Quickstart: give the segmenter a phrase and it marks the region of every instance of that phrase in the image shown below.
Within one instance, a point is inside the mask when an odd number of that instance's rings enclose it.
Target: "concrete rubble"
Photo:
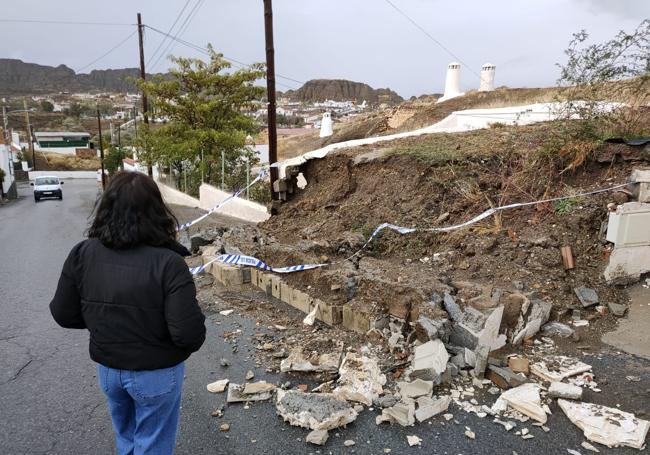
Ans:
[[[314,352],[306,354],[302,347],[297,347],[290,352],[288,357],[282,360],[280,364],[280,372],[296,371],[307,372],[337,372],[341,361],[342,351],[342,347],[340,350],[333,352],[320,353]]]
[[[580,286],[573,289],[576,295],[582,306],[586,308],[595,305],[600,301],[598,295],[594,289],[588,288],[584,286]]]
[[[230,380],[226,379],[222,379],[217,381],[216,381],[207,385],[207,390],[212,393],[222,393],[226,388]]]
[[[363,355],[352,352],[348,352],[344,358],[339,369],[339,373],[338,386],[333,390],[334,395],[342,399],[359,402],[368,406],[372,405],[373,400],[383,393],[383,387],[386,383],[386,376],[382,374],[376,359]]]
[[[536,299],[526,305],[522,305],[517,325],[512,336],[512,344],[516,345],[521,344],[524,340],[532,337],[539,332],[542,326],[549,320],[552,307],[551,303]]]
[[[541,361],[532,364],[530,368],[531,373],[539,377],[545,381],[552,382],[561,382],[562,380],[591,370],[591,366],[574,358],[565,356],[547,356]]]
[[[560,398],[565,399],[580,400],[582,397],[583,389],[580,387],[572,384],[568,384],[560,382],[551,382],[548,391],[549,396],[553,398]]]
[[[415,416],[418,422],[423,422],[433,417],[446,411],[451,403],[451,396],[445,396],[437,398],[432,398],[425,396],[417,399],[416,401],[418,408],[415,412]]]
[[[434,340],[415,347],[411,368],[411,377],[432,381],[438,385],[441,381],[441,377],[447,367],[449,356],[442,341],[438,340]]]
[[[289,391],[277,390],[276,405],[277,412],[285,421],[294,426],[298,426],[315,430],[329,430],[347,425],[355,420],[358,414],[348,402],[337,397],[330,393],[305,393],[294,390]]]
[[[542,326],[542,334],[546,336],[557,336],[565,338],[571,337],[574,333],[574,330],[569,326],[565,324],[558,322],[550,322]]]
[[[262,401],[269,400],[272,394],[272,390],[276,387],[273,384],[263,383],[267,385],[240,384],[230,383],[228,388],[227,401],[229,403],[243,402]]]
[[[415,446],[420,446],[422,441],[423,440],[416,435],[407,435],[407,442],[410,447]]]
[[[542,424],[546,424],[547,416],[541,402],[540,391],[540,386],[532,383],[527,383],[503,392],[495,405],[499,410],[502,405],[496,406],[499,401],[505,402],[508,406],[533,419]]]
[[[585,438],[591,441],[611,447],[627,446],[641,450],[644,446],[646,437],[650,427],[650,422],[637,418],[632,414],[617,409],[590,403],[582,403],[559,399],[558,404],[570,421],[583,430]]]
[[[261,381],[253,383],[245,383],[242,393],[245,395],[257,395],[259,394],[273,391],[276,385],[268,383],[265,381]]]
[[[324,445],[329,438],[328,431],[324,429],[319,430],[313,430],[306,436],[305,441],[316,445]]]
[[[430,396],[432,392],[433,388],[433,381],[426,381],[419,379],[417,379],[411,382],[400,382],[396,384],[398,388],[401,396],[405,398],[416,398],[424,396]]]
[[[389,408],[382,409],[382,414],[376,417],[376,424],[378,425],[384,422],[392,423],[396,423],[402,426],[413,426],[415,423],[415,402],[412,400],[404,400]]]

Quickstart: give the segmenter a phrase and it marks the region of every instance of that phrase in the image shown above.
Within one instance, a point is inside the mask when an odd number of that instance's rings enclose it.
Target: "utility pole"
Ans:
[[[30,124],[29,113],[26,99],[23,99],[24,110],[25,114],[26,128],[26,134],[29,141],[29,149],[32,155],[32,169],[36,172],[36,159],[35,152],[33,144],[33,139],[32,129]]]
[[[276,118],[276,100],[275,77],[274,54],[273,31],[272,0],[264,0],[265,36],[266,51],[267,83],[267,94],[268,104],[267,108],[268,126],[269,152],[269,164],[271,165],[277,162],[277,141]],[[278,201],[278,195],[274,190],[274,183],[278,177],[278,171],[276,167],[271,167],[270,172],[270,179],[272,199]]]
[[[120,159],[124,159],[123,158],[121,147],[121,127],[123,123],[120,123],[117,129],[117,134],[118,148]],[[123,171],[123,163],[121,160],[120,165],[120,167]]]
[[[133,116],[134,122],[134,131],[135,139],[139,138],[138,137],[137,132],[137,106],[134,106],[133,110],[134,114],[134,118]]]
[[[99,135],[100,163],[101,161],[101,174],[102,190],[106,189],[105,188],[105,178],[104,157],[104,153],[102,137],[101,120],[99,108],[97,108],[97,116]]]
[[[139,38],[139,46],[140,68],[141,78],[144,83],[146,76],[145,69],[144,46],[143,40],[144,30],[144,26],[143,26],[140,13],[137,13],[138,32]],[[144,123],[147,125],[149,124],[148,113],[148,102],[146,94],[143,88],[142,95],[142,103]],[[151,178],[153,175],[152,165],[150,161],[146,164],[148,165],[148,174]]]

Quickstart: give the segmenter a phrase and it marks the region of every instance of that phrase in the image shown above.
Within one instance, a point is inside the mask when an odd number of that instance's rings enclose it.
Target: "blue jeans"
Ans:
[[[134,371],[109,368],[99,364],[97,366],[100,386],[106,395],[115,433],[117,451],[118,455],[171,455],[174,451],[180,414],[181,393],[184,375],[184,361],[175,366],[166,369]]]

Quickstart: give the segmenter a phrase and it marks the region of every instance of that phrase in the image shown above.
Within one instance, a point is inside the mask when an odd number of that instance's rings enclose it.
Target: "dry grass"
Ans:
[[[67,155],[55,153],[46,153],[36,152],[37,162],[37,170],[60,171],[73,171],[77,170],[90,171],[94,171],[100,168],[101,166],[100,160],[96,157],[88,158],[83,158],[72,155]]]

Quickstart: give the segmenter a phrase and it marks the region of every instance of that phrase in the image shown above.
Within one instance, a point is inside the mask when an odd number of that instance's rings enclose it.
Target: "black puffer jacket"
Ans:
[[[93,360],[107,367],[130,370],[150,370],[171,367],[183,361],[200,348],[205,338],[204,316],[197,303],[194,281],[183,258],[178,252],[179,245],[168,248],[142,246],[127,250],[113,250],[106,247],[97,239],[88,239],[75,246],[65,261],[55,296],[50,305],[51,313],[58,324],[67,328],[89,329],[90,333],[90,355]]]

